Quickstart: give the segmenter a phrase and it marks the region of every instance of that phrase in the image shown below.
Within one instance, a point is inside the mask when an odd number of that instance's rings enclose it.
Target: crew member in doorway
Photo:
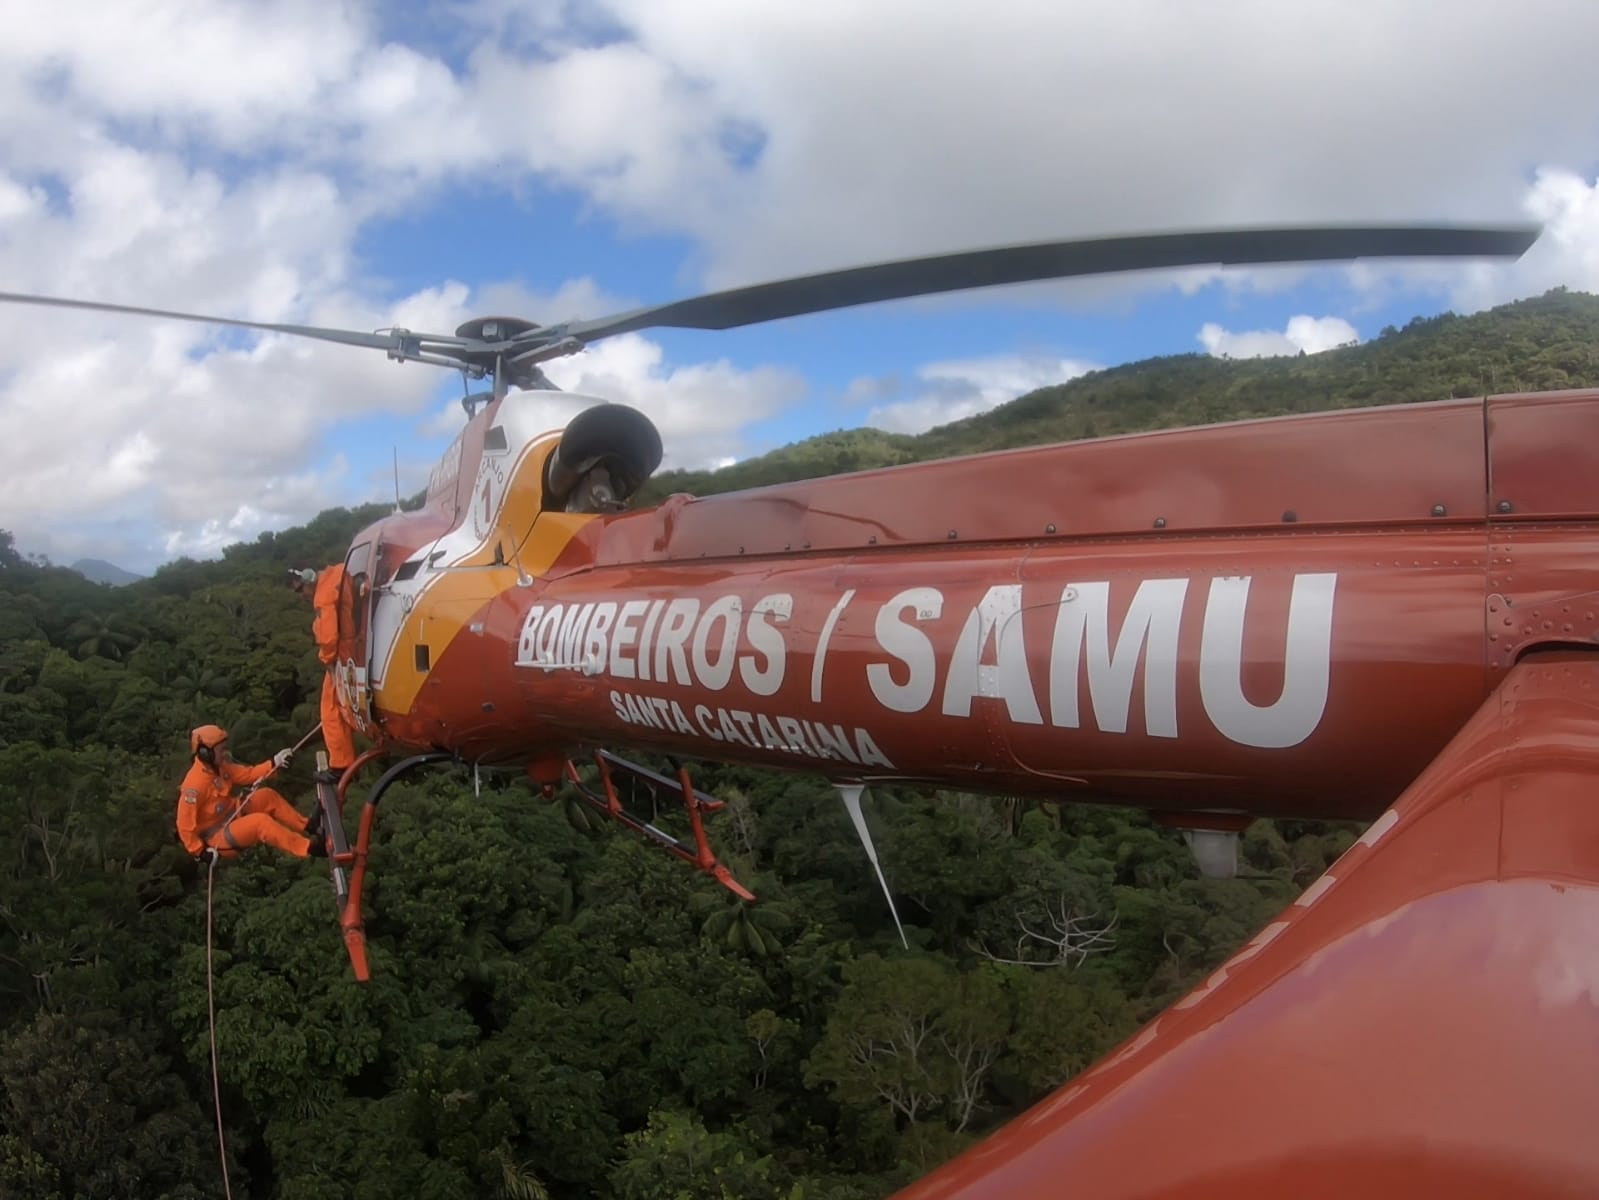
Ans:
[[[326,854],[319,829],[273,789],[256,785],[290,762],[292,751],[284,748],[265,761],[249,767],[235,762],[228,751],[228,733],[218,725],[205,725],[193,730],[189,741],[194,760],[181,785],[176,820],[178,834],[188,852],[201,858],[235,857],[243,850],[263,843],[298,858]]]
[[[333,564],[319,572],[308,569],[290,571],[291,583],[297,593],[310,600],[314,607],[313,634],[324,673],[320,704],[321,728],[329,759],[328,772],[318,775],[319,781],[335,783],[355,760],[355,751],[351,732],[338,701],[334,675],[336,664],[339,633],[339,595],[345,576],[343,564]]]

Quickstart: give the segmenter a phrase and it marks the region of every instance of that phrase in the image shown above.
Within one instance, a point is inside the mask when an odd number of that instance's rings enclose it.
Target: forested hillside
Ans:
[[[706,494],[814,476],[1019,446],[1280,414],[1532,390],[1554,390],[1599,384],[1599,297],[1560,289],[1465,318],[1452,313],[1412,320],[1401,330],[1389,328],[1367,343],[1300,357],[1230,360],[1197,353],[1151,359],[1092,373],[1062,385],[1038,390],[988,412],[911,437],[865,428],[826,434],[714,472],[664,472],[652,481],[647,496],[655,499],[675,491]]]
[[[1038,1099],[1160,1010],[1310,883],[1359,831],[1311,823],[1259,822],[1246,835],[1241,878],[1201,880],[1179,838],[1134,812],[907,790],[874,790],[868,811],[914,949],[904,951],[837,795],[816,778],[705,766],[698,781],[730,802],[711,830],[732,867],[762,898],[753,908],[618,828],[593,829],[563,795],[546,802],[519,780],[444,772],[392,790],[385,802],[367,897],[374,981],[352,981],[325,864],[259,852],[217,870],[214,961],[223,1105],[233,1196],[288,1200],[391,1197],[856,1198],[883,1196]],[[208,1040],[205,877],[176,843],[172,822],[191,726],[223,723],[241,760],[261,760],[314,726],[320,677],[305,604],[280,584],[286,567],[331,562],[381,509],[328,511],[311,524],[116,589],[29,559],[0,531],[0,825],[7,833],[0,901],[0,1200],[221,1195]],[[865,432],[815,440],[704,480],[667,476],[661,490],[698,490],[1039,440],[1301,408],[1431,398],[1495,388],[1599,384],[1599,300],[1554,294],[1479,316],[1417,322],[1369,345],[1303,359],[1229,362],[1187,356],[1108,370],[912,440]],[[307,810],[311,754],[289,769],[281,790]]]

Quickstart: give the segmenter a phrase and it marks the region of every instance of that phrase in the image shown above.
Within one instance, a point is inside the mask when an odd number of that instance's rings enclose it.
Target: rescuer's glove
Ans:
[[[274,755],[272,761],[274,768],[281,769],[289,764],[293,757],[293,753],[292,749],[282,749]]]

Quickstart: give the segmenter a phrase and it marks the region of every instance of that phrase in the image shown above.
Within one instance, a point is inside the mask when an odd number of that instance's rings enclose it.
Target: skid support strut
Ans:
[[[453,755],[435,752],[408,757],[391,767],[378,779],[362,808],[357,839],[353,847],[349,845],[343,822],[343,799],[356,770],[369,759],[366,755],[344,774],[338,785],[319,781],[316,787],[317,799],[323,815],[336,901],[339,907],[341,928],[356,979],[365,983],[370,977],[362,907],[362,896],[377,806],[388,787],[415,767],[453,759]],[[326,768],[326,752],[318,752],[319,771]]]
[[[581,778],[576,764],[568,759],[564,771],[583,801],[598,812],[638,832],[663,849],[709,875],[740,898],[753,902],[755,896],[736,880],[711,849],[704,830],[703,815],[723,808],[725,803],[694,788],[687,768],[672,760],[678,776],[671,778],[600,749],[593,757],[599,773],[598,789]],[[626,783],[631,794],[643,791],[655,807],[665,802],[682,803],[688,816],[694,842],[680,840],[648,820],[629,812],[622,800],[618,782]]]

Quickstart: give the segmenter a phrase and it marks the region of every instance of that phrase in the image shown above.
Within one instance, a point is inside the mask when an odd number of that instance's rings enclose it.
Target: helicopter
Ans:
[[[875,867],[861,796],[871,785],[908,784],[1138,806],[1182,831],[1207,875],[1233,872],[1238,834],[1257,816],[1369,821],[1359,841],[1281,915],[1194,990],[1070,1084],[902,1193],[913,1198],[1058,1195],[1064,1181],[1092,1197],[1326,1196],[1575,1196],[1599,1192],[1599,1150],[1588,1131],[1599,1093],[1588,1054],[1599,1034],[1599,980],[1590,946],[1599,917],[1599,391],[1490,396],[1259,420],[1032,447],[633,507],[664,455],[660,434],[642,412],[598,398],[558,431],[539,426],[536,402],[553,387],[538,365],[615,334],[657,327],[723,329],[846,306],[996,284],[1194,265],[1523,254],[1539,233],[1526,227],[1352,226],[1163,234],[1007,247],[830,272],[549,327],[509,316],[474,318],[449,335],[323,329],[10,293],[0,300],[202,321],[361,346],[493,382],[462,402],[469,419],[431,474],[420,508],[384,517],[358,533],[344,561],[335,681],[343,715],[374,744],[336,783],[319,783],[346,942],[357,977],[367,978],[361,899],[378,799],[403,772],[438,761],[523,771],[546,795],[571,784],[586,803],[750,899],[711,846],[705,819],[719,803],[695,787],[686,760],[707,759],[820,773],[836,784]],[[340,820],[352,780],[387,758],[351,841]],[[653,816],[667,802],[687,810],[689,837],[667,833]],[[628,761],[614,746],[667,756],[673,774]]]

